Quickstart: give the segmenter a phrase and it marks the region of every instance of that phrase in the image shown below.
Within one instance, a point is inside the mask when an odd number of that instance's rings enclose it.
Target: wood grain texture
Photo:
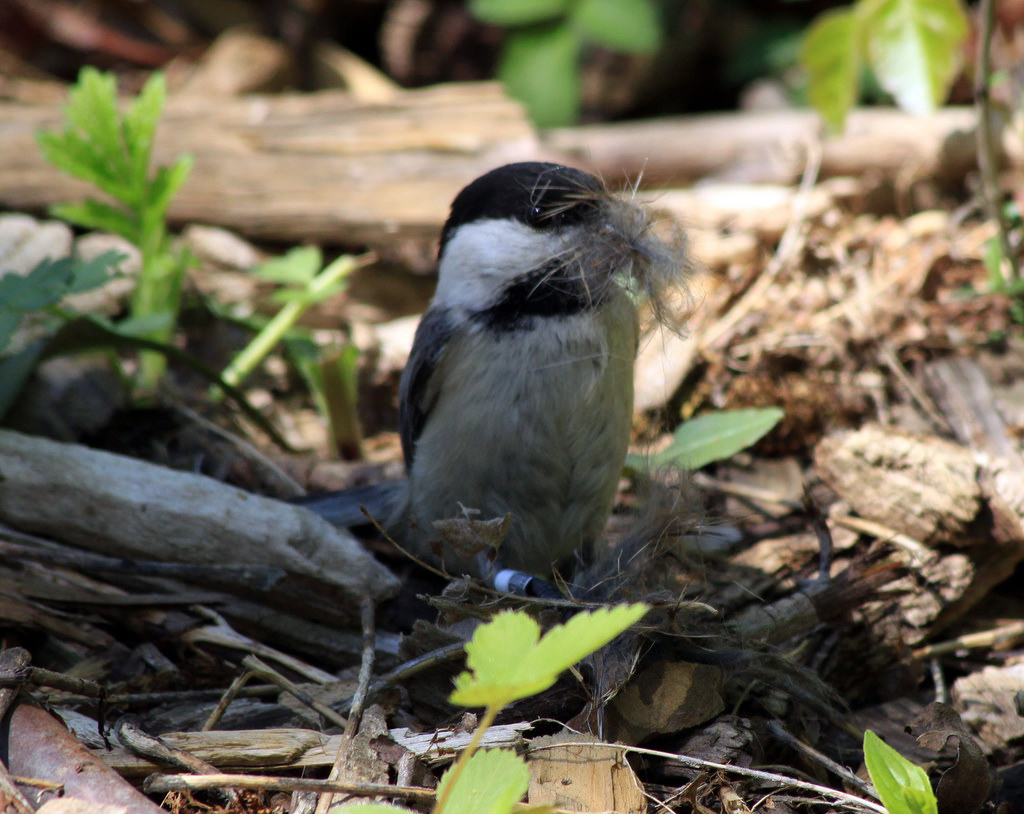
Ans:
[[[169,216],[174,223],[197,222],[227,227],[256,238],[371,246],[404,238],[434,240],[456,192],[476,176],[498,164],[537,156],[537,140],[520,106],[503,95],[496,83],[444,85],[401,93],[392,103],[360,103],[341,92],[222,98],[184,96],[170,99],[159,128],[154,158],[157,164],[168,164],[181,153],[191,153],[195,161],[191,176],[172,204]],[[62,127],[60,104],[0,103],[0,208],[35,211],[57,201],[78,199],[90,192],[89,187],[58,172],[44,162],[34,136],[39,130]]]

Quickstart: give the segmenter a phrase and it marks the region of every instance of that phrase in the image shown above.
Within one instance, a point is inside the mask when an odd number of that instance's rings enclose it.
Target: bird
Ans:
[[[386,527],[400,545],[454,573],[482,576],[509,573],[548,577],[557,569],[591,559],[614,503],[631,432],[634,368],[639,338],[638,305],[645,297],[658,307],[664,289],[678,281],[684,266],[679,248],[657,237],[648,211],[631,197],[614,194],[596,175],[558,163],[531,161],[503,165],[481,175],[457,194],[440,234],[437,289],[420,322],[399,385],[399,425],[406,480],[352,493],[387,515]],[[470,516],[480,519],[509,517],[507,529],[496,556],[463,553],[444,543],[434,522]],[[328,497],[314,495],[302,502],[337,523],[352,519]]]

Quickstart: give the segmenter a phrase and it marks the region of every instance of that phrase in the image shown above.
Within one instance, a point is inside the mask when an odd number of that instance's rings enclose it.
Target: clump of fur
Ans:
[[[578,269],[595,298],[599,298],[607,286],[623,286],[648,310],[659,326],[677,331],[684,304],[689,302],[688,280],[692,267],[687,257],[685,234],[680,224],[655,222],[649,210],[638,198],[635,188],[618,194],[595,177],[589,176],[595,183],[564,190],[563,203],[543,213],[542,218],[564,218],[574,207],[585,206],[600,226],[596,231],[591,224],[586,231],[586,243],[574,247],[564,262]]]
[[[587,599],[606,601],[626,596],[643,597],[660,590],[657,578],[664,575],[664,568],[657,564],[662,556],[679,556],[699,546],[694,545],[708,528],[708,520],[702,496],[686,471],[679,469],[636,477],[638,509],[625,533],[605,555],[586,565],[575,575],[574,583]]]

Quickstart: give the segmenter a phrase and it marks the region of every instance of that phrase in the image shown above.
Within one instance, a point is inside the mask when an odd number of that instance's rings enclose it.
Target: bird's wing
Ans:
[[[416,442],[425,424],[430,411],[437,397],[438,386],[431,384],[431,380],[448,343],[455,332],[454,325],[447,308],[430,308],[424,315],[417,329],[412,349],[400,383],[400,434],[406,470],[411,470]]]

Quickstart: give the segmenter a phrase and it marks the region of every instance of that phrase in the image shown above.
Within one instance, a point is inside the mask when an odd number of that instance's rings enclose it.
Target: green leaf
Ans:
[[[62,298],[73,277],[72,262],[70,258],[53,259],[44,257],[27,275],[7,274],[0,278],[0,302],[6,310],[25,313],[38,311],[56,303]]]
[[[72,275],[66,290],[64,294],[72,294],[92,290],[101,286],[111,279],[118,265],[126,259],[127,255],[115,250],[108,250],[90,260],[75,258],[72,264]]]
[[[86,229],[92,229],[112,232],[134,243],[139,243],[139,225],[127,211],[92,199],[76,203],[53,204],[49,209],[52,214],[68,222]]]
[[[522,698],[539,693],[553,685],[561,672],[601,647],[641,618],[647,610],[647,605],[635,604],[600,609],[594,612],[576,614],[566,624],[555,626],[541,639],[539,624],[523,612],[502,612],[490,622],[480,627],[466,647],[468,672],[464,672],[455,679],[456,688],[449,698],[452,703],[468,706],[500,707]]]
[[[291,249],[285,255],[273,258],[251,269],[250,273],[266,281],[285,285],[304,286],[313,280],[322,267],[322,254],[319,248],[312,246],[303,246]]]
[[[149,79],[139,94],[130,105],[122,120],[122,130],[126,149],[131,161],[131,178],[145,180],[148,168],[156,129],[162,112],[166,95],[166,84],[162,74],[155,73]],[[143,191],[140,187],[137,191],[141,203]]]
[[[874,732],[867,730],[864,736],[864,758],[871,779],[883,804],[891,814],[937,814],[937,802],[926,773],[923,769],[905,758],[897,751],[883,742]]]
[[[0,421],[4,417],[13,405],[24,386],[33,371],[46,343],[41,340],[28,346],[14,355],[4,358],[0,358]],[[3,335],[3,327],[0,328],[0,349],[6,344]],[[0,326],[3,324],[5,315],[0,312]]]
[[[187,180],[190,174],[193,164],[193,157],[189,155],[183,155],[170,167],[163,167],[159,169],[150,185],[147,195],[149,207],[163,219],[173,197]]]
[[[507,27],[525,25],[549,21],[564,14],[570,6],[570,0],[470,0],[469,7],[470,13],[479,20],[485,23]]]
[[[5,346],[20,322],[23,314],[36,313],[56,304],[66,295],[93,289],[103,284],[110,278],[113,265],[125,257],[116,251],[108,251],[89,261],[68,257],[55,260],[46,257],[26,275],[7,274],[0,277],[0,348]]]
[[[958,0],[869,0],[859,7],[867,43],[867,58],[882,87],[906,110],[919,114],[931,111],[944,100],[959,65],[959,48],[968,31],[966,16]]]
[[[672,442],[666,449],[652,456],[631,455],[627,457],[626,466],[633,469],[641,469],[669,465],[681,466],[692,469],[698,469],[713,461],[726,459],[753,444],[769,432],[784,417],[782,409],[771,407],[712,412],[685,422],[676,429]]]
[[[21,311],[7,310],[5,305],[5,310],[0,310],[0,351],[2,351],[8,344],[20,325],[24,315]]]
[[[122,187],[117,179],[112,178],[107,171],[107,158],[90,142],[73,131],[69,129],[61,133],[43,132],[37,133],[37,141],[47,161],[60,170],[72,176],[90,183],[120,199],[129,191],[127,187]]]
[[[530,775],[525,761],[509,750],[493,749],[474,753],[463,769],[444,806],[444,811],[450,814],[510,814],[528,790]],[[442,778],[437,790],[437,799],[444,799],[454,770],[449,769]]]
[[[860,19],[851,7],[830,10],[818,15],[806,32],[801,49],[800,61],[808,77],[807,98],[823,118],[830,129],[837,132],[842,129],[846,116],[856,102],[861,64],[861,38]]]
[[[581,42],[579,30],[562,21],[509,31],[505,40],[498,69],[498,75],[509,94],[523,103],[535,124],[540,127],[551,127],[570,124],[577,119],[579,108],[579,91],[578,64]]]
[[[595,42],[617,51],[646,53],[657,49],[661,40],[661,24],[657,9],[651,0],[581,0],[572,8],[571,17],[574,24],[578,26]]]

